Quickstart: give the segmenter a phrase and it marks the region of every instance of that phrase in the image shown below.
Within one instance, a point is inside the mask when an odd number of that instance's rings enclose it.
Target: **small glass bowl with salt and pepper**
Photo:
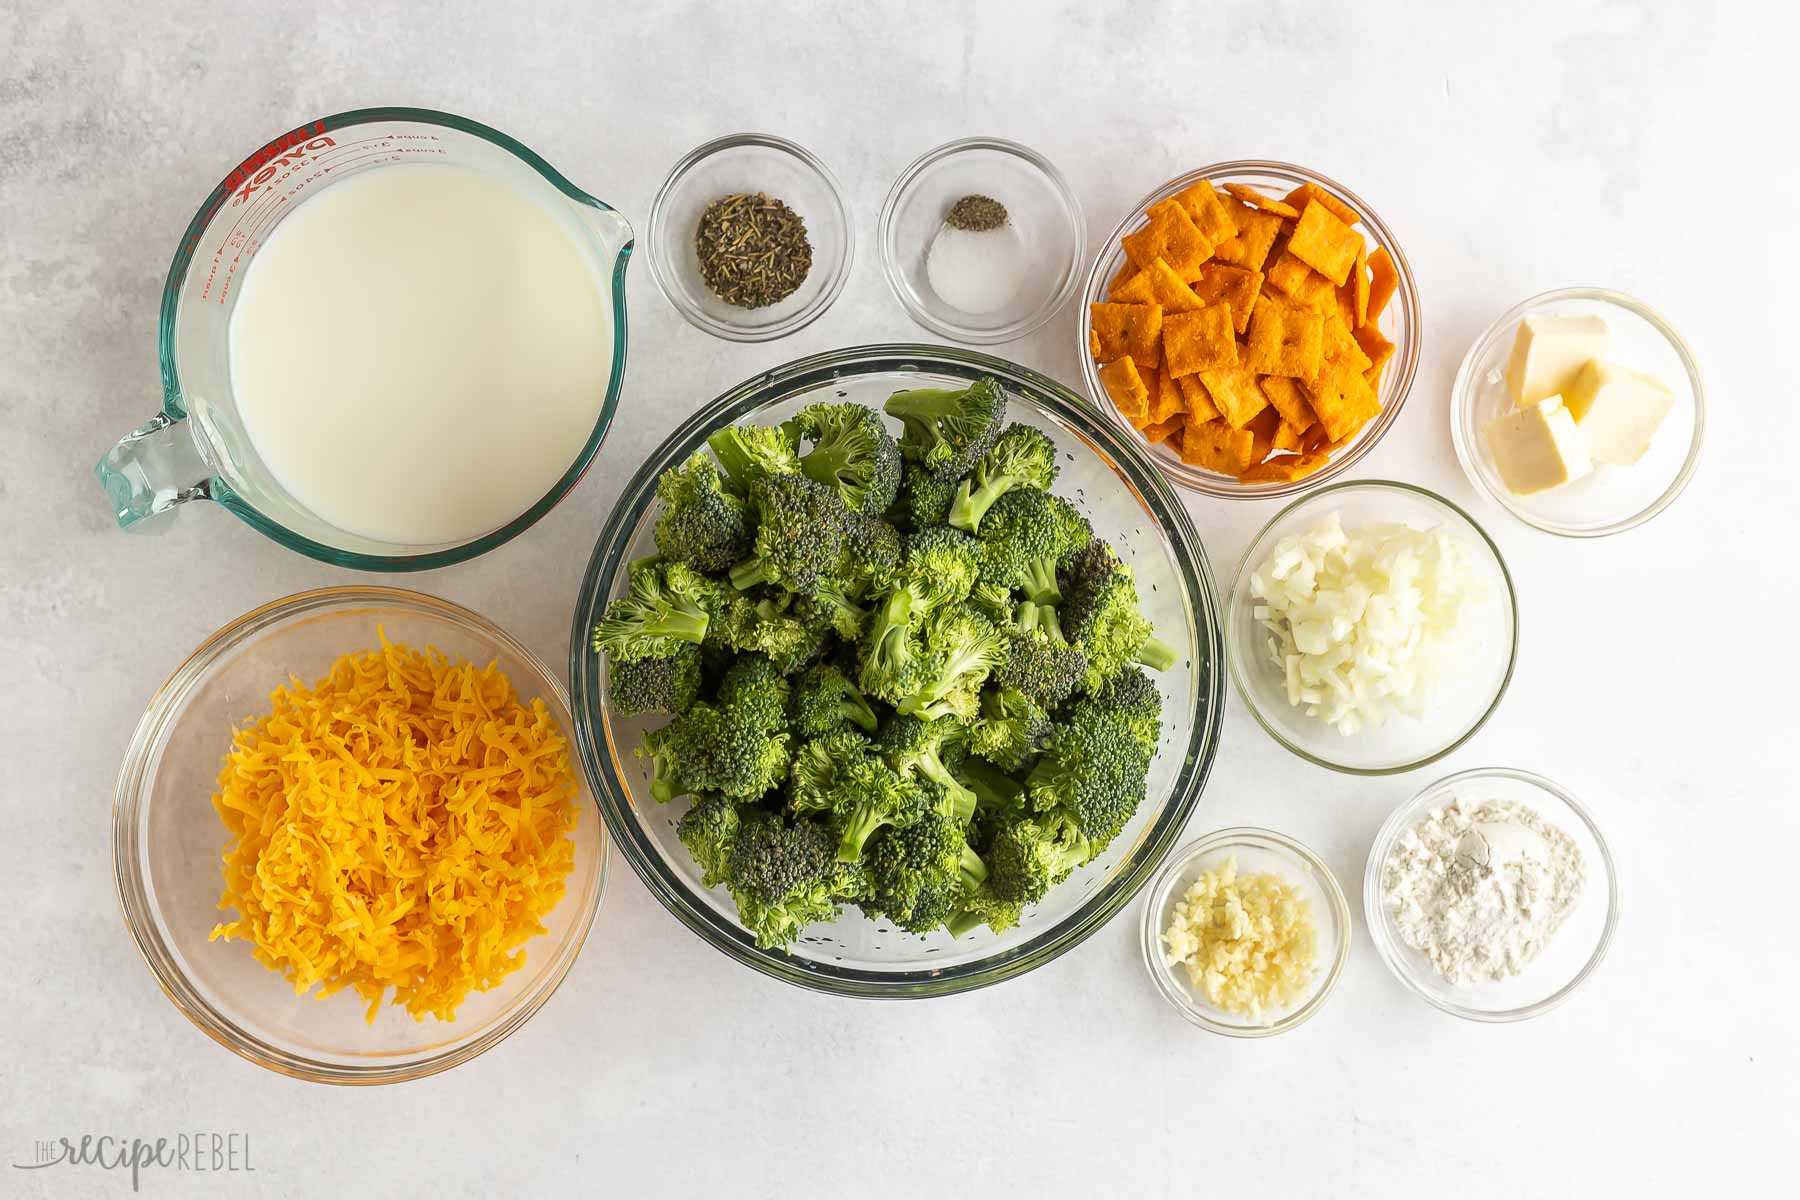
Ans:
[[[677,163],[652,202],[647,244],[652,274],[666,299],[693,325],[728,341],[755,342],[779,338],[811,324],[831,306],[847,282],[853,256],[853,223],[847,198],[835,175],[809,150],[777,136],[745,133],[721,138],[694,149]]]
[[[1562,1004],[1595,971],[1607,952],[1620,912],[1617,872],[1605,840],[1590,814],[1568,791],[1549,779],[1513,768],[1486,768],[1460,772],[1431,784],[1392,812],[1375,838],[1364,875],[1365,920],[1380,957],[1407,989],[1444,1011],[1469,1020],[1504,1024],[1537,1016]],[[1526,887],[1517,869],[1505,869],[1528,855],[1544,863],[1555,857],[1543,834],[1511,822],[1481,821],[1490,804],[1518,813],[1522,809],[1571,855],[1576,872],[1574,899],[1526,960],[1487,970],[1472,962],[1456,982],[1408,937],[1400,907],[1412,903],[1415,928],[1450,888],[1462,860],[1467,860],[1467,873],[1482,875],[1494,870],[1498,911],[1475,917],[1454,910],[1445,915],[1450,924],[1496,932],[1506,920],[1531,919],[1556,899],[1546,887]],[[1453,861],[1426,884],[1436,884],[1421,904],[1418,886],[1405,886],[1394,851],[1404,843],[1415,861],[1429,847],[1430,821],[1440,834],[1459,825],[1445,815],[1477,822],[1453,842]]]
[[[1042,156],[1023,146],[997,138],[981,137],[956,141],[927,152],[900,174],[883,205],[878,227],[878,242],[886,280],[909,315],[923,327],[959,342],[998,345],[1039,329],[1074,293],[1085,254],[1085,223],[1079,203],[1061,174]]]

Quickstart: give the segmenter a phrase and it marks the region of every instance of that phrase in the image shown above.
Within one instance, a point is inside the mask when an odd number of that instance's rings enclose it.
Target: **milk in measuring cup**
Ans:
[[[435,164],[387,167],[347,178],[307,198],[277,226],[250,265],[229,329],[230,375],[245,431],[278,483],[323,520],[354,533],[391,543],[423,545],[466,541],[508,523],[548,493],[576,459],[600,418],[613,358],[609,293],[593,252],[547,208],[506,182],[465,167]]]

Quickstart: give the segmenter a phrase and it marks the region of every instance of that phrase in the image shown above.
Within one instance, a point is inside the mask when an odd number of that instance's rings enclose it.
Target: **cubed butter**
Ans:
[[[1508,394],[1515,408],[1525,408],[1553,395],[1564,394],[1588,360],[1605,359],[1610,351],[1610,332],[1603,317],[1595,315],[1538,315],[1525,316],[1518,327],[1504,377]]]
[[[1657,430],[1674,406],[1674,394],[1660,379],[1649,374],[1601,360],[1589,360],[1563,394],[1564,405],[1576,423],[1592,461],[1629,466],[1642,458]]]
[[[1483,435],[1507,489],[1516,495],[1532,495],[1579,479],[1592,472],[1592,463],[1580,433],[1560,396],[1554,395],[1500,417],[1483,427]]]

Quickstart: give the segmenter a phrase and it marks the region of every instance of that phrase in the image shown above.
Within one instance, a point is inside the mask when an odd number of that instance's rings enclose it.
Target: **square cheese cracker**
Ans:
[[[1151,207],[1146,214],[1147,222],[1143,228],[1122,238],[1121,244],[1130,260],[1139,267],[1147,269],[1159,256],[1184,279],[1197,277],[1199,265],[1213,255],[1213,246],[1194,224],[1180,204],[1172,198]]]
[[[1097,360],[1110,362],[1126,354],[1137,361],[1140,368],[1154,368],[1160,363],[1163,316],[1160,306],[1153,304],[1128,304],[1101,303],[1090,305],[1090,327],[1098,339]]]
[[[1315,199],[1304,209],[1288,241],[1287,251],[1339,286],[1346,282],[1363,246],[1362,237]]]
[[[1268,400],[1258,385],[1255,373],[1241,367],[1227,367],[1200,372],[1200,378],[1213,403],[1225,421],[1233,428],[1243,428],[1268,407]]]
[[[1235,334],[1242,335],[1246,330],[1264,279],[1261,272],[1214,261],[1202,265],[1200,279],[1193,284],[1192,292],[1206,304],[1224,302],[1230,304]]]
[[[1102,384],[1121,415],[1134,422],[1141,420],[1147,411],[1148,391],[1132,359],[1126,355],[1102,366],[1097,373]]]
[[[1245,364],[1257,374],[1307,378],[1316,375],[1323,357],[1323,318],[1316,313],[1298,309],[1266,297],[1258,301],[1250,326]]]
[[[1163,322],[1163,347],[1172,374],[1178,377],[1204,370],[1235,366],[1238,360],[1230,306],[1221,302],[1192,312],[1173,315]]]
[[[1187,210],[1191,220],[1214,247],[1239,233],[1239,229],[1227,205],[1210,182],[1203,180],[1173,197]]]

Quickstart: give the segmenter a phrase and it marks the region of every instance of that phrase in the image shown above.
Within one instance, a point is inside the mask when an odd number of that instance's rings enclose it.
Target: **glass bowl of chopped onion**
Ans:
[[[1149,887],[1143,912],[1141,943],[1145,966],[1161,994],[1190,1022],[1215,1033],[1244,1038],[1266,1037],[1296,1028],[1320,1011],[1342,974],[1351,940],[1351,913],[1343,892],[1327,865],[1306,846],[1276,831],[1252,827],[1234,827],[1214,832],[1177,851]]]
[[[1226,652],[1236,689],[1257,721],[1278,743],[1316,765],[1352,774],[1383,775],[1413,770],[1448,754],[1471,738],[1495,713],[1512,677],[1517,655],[1517,601],[1509,572],[1497,546],[1468,513],[1439,495],[1409,484],[1371,479],[1328,485],[1285,507],[1256,535],[1239,566],[1226,607]]]
[[[758,342],[782,338],[811,324],[833,304],[847,282],[854,254],[853,220],[847,194],[829,168],[805,147],[771,134],[741,133],[713,140],[692,150],[676,163],[651,204],[647,243],[651,273],[664,296],[690,324],[724,340]],[[711,284],[702,263],[701,221],[712,213],[722,238],[708,253],[716,257],[722,245],[753,246],[762,252],[742,257],[747,271],[732,270],[724,295]],[[795,216],[803,226],[806,260],[799,254],[789,226]]]
[[[1568,790],[1552,780],[1523,770],[1496,767],[1466,770],[1435,781],[1395,809],[1376,835],[1365,869],[1363,899],[1370,935],[1383,962],[1409,990],[1443,1011],[1468,1020],[1505,1024],[1534,1017],[1561,1005],[1597,969],[1606,954],[1620,916],[1618,872],[1605,839],[1590,813]],[[1448,825],[1452,835],[1466,827],[1479,835],[1439,846],[1436,858],[1453,848],[1452,864],[1466,857],[1481,867],[1535,859],[1532,909],[1552,915],[1549,930],[1512,941],[1500,955],[1461,933],[1473,926],[1490,927],[1496,917],[1484,916],[1472,923],[1451,898],[1442,897],[1457,869],[1433,870],[1426,823],[1453,813],[1452,805],[1467,816]],[[1492,883],[1502,920],[1518,916],[1517,890],[1527,882],[1501,868]],[[1402,845],[1424,866],[1423,879],[1431,891],[1409,888],[1388,869]],[[1529,812],[1540,829],[1497,828],[1490,803]],[[1431,935],[1430,912],[1438,903],[1450,910],[1438,923],[1449,936]],[[1552,838],[1580,867],[1556,867]],[[1553,881],[1558,872],[1567,875],[1575,886]],[[1420,947],[1437,946],[1437,962]],[[1415,919],[1401,921],[1403,907]]]
[[[124,757],[113,810],[114,871],[128,929],[165,995],[208,1036],[257,1065],[302,1080],[355,1085],[413,1080],[469,1061],[514,1033],[548,1001],[569,971],[593,923],[608,873],[608,840],[572,750],[573,725],[562,684],[536,654],[477,613],[426,595],[382,587],[344,586],[297,594],[250,611],[206,639],[153,696]],[[258,960],[271,951],[284,962],[360,959],[365,949],[402,978],[433,991],[446,1015],[413,1015],[391,985],[374,1001],[354,987],[367,976],[326,976],[352,985],[327,996],[318,984],[301,994],[286,975]],[[271,718],[272,691],[310,688],[318,703]],[[376,656],[361,673],[357,705],[344,700],[345,655]],[[214,930],[254,916],[222,899],[230,891],[267,927],[215,939]],[[223,866],[250,867],[240,850],[255,838],[254,886]],[[246,736],[261,747],[260,761],[239,757]],[[443,655],[434,679],[426,648]],[[292,715],[312,711],[316,725]]]
[[[1089,937],[1132,901],[1173,846],[1199,801],[1217,751],[1223,692],[1223,650],[1214,583],[1197,533],[1178,496],[1129,441],[1067,388],[1025,367],[974,351],[919,343],[853,347],[801,358],[744,381],[692,415],[638,468],[598,538],[573,613],[569,667],[578,747],[614,842],[651,893],[688,929],[737,962],[796,986],[827,994],[884,999],[921,999],[955,994],[1013,979],[1056,958]],[[662,511],[658,477],[706,447],[708,435],[729,424],[779,424],[813,401],[854,402],[879,408],[894,392],[912,388],[964,388],[986,376],[998,381],[1007,395],[1007,421],[1030,424],[1053,439],[1060,464],[1056,492],[1066,495],[1133,568],[1141,610],[1161,639],[1178,650],[1177,662],[1153,676],[1162,698],[1163,723],[1141,804],[1100,856],[1075,870],[1002,934],[981,926],[955,937],[943,928],[918,936],[846,904],[836,920],[812,923],[785,949],[758,946],[725,886],[709,887],[676,829],[692,802],[686,797],[659,804],[651,792],[652,762],[640,753],[645,733],[669,722],[663,713],[624,717],[612,704],[606,658],[592,650],[592,630],[610,602],[628,589],[630,563],[657,552],[654,529]]]

